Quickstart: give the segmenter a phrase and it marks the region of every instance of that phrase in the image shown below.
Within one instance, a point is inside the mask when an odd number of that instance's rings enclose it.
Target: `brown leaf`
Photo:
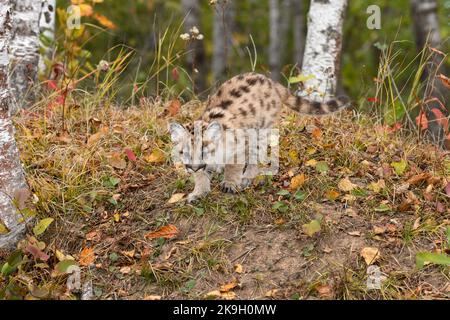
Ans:
[[[441,74],[439,75],[438,76],[438,77],[444,85],[445,86],[450,89],[450,78],[449,78],[442,74]]]
[[[357,185],[354,184],[347,178],[343,179],[338,183],[338,188],[341,190],[345,192],[349,192],[357,188]]]
[[[175,193],[177,194],[173,194],[167,203],[169,204],[173,204],[179,202],[184,198],[185,194],[183,193]]]
[[[49,256],[40,250],[40,249],[33,245],[29,244],[26,247],[26,251],[33,255],[34,258],[36,259],[40,259],[40,260],[45,262],[46,261],[49,259]]]
[[[149,163],[162,163],[165,161],[165,157],[164,153],[160,150],[158,149],[154,149],[151,154],[148,155],[143,158]]]
[[[92,135],[88,138],[87,144],[90,146],[98,142],[101,138],[107,134],[109,130],[108,127],[102,127],[98,132]]]
[[[126,161],[125,161],[120,153],[114,152],[116,153],[112,153],[108,158],[108,161],[111,166],[117,169],[125,169],[127,165]]]
[[[168,225],[160,228],[157,231],[151,232],[145,235],[145,238],[149,239],[162,238],[169,239],[173,238],[178,235],[179,231],[176,226],[172,225]]]
[[[428,173],[423,173],[416,175],[408,179],[407,182],[409,185],[414,186],[418,185],[427,180],[430,176]]]
[[[234,267],[234,271],[239,274],[243,273],[243,266],[240,264],[236,264]]]
[[[79,263],[82,266],[87,266],[91,265],[94,261],[95,259],[94,250],[93,248],[85,247],[80,254]]]
[[[332,299],[333,297],[333,293],[331,287],[328,285],[319,285],[315,288],[321,298],[328,299]]]

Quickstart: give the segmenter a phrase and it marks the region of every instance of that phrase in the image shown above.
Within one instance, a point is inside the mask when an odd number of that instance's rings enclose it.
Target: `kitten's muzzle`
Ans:
[[[186,169],[189,171],[198,172],[200,170],[204,170],[206,168],[206,164],[197,164],[199,165],[186,164]]]

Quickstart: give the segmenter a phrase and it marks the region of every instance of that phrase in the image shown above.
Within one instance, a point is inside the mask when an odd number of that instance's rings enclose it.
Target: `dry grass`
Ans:
[[[165,127],[170,116],[167,111],[168,101],[141,101],[140,106],[124,109],[108,105],[93,105],[89,96],[79,95],[66,113],[66,131],[61,130],[61,108],[46,110],[41,106],[16,118],[17,137],[30,186],[37,200],[35,206],[39,218],[52,217],[56,220],[40,240],[46,243],[45,252],[51,257],[46,263],[36,264],[31,260],[11,277],[0,280],[0,284],[9,285],[9,296],[33,298],[32,288],[46,288],[46,298],[73,298],[64,285],[65,277],[52,277],[51,272],[58,260],[57,251],[80,262],[83,248],[93,248],[96,257],[91,265],[82,267],[82,281],[93,280],[94,298],[123,299],[160,297],[164,299],[181,298],[199,298],[227,283],[239,284],[227,294],[227,298],[320,299],[421,299],[450,297],[450,276],[448,267],[430,265],[421,271],[415,267],[415,254],[419,251],[444,251],[446,247],[445,230],[450,224],[448,217],[450,203],[444,191],[450,171],[450,163],[446,154],[404,132],[392,132],[361,115],[349,111],[334,118],[320,119],[304,119],[287,112],[281,125],[281,170],[277,176],[262,179],[261,183],[235,196],[221,194],[214,180],[212,194],[194,206],[181,203],[167,204],[173,193],[189,193],[193,186],[189,177],[170,165],[170,143]],[[366,290],[367,266],[360,254],[363,247],[377,247],[382,254],[377,263],[386,279],[380,290]],[[176,225],[180,233],[173,239],[146,239],[145,234],[169,224]],[[190,121],[203,107],[195,101],[184,105],[177,117],[181,121]],[[321,219],[321,231],[310,238],[301,227],[313,219]],[[302,173],[308,178],[298,191],[280,192],[289,189],[291,177]],[[359,187],[350,192],[339,191],[338,182],[347,177]],[[424,172],[429,176],[420,184],[404,187],[407,180]],[[399,175],[394,172],[391,162],[407,161],[406,171]],[[328,170],[322,173],[308,161],[313,159],[327,164]],[[131,149],[138,159],[133,161],[126,157],[125,148]],[[333,201],[329,195],[331,189],[339,193]],[[379,190],[370,183],[385,183]],[[243,273],[236,272],[236,265],[243,266]]]

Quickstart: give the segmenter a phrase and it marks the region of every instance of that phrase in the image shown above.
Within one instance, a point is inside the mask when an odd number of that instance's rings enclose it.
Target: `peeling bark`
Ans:
[[[39,59],[39,20],[41,9],[41,1],[37,0],[11,0],[12,20],[12,36],[10,44],[10,75],[9,79],[10,83],[12,103],[10,111],[13,115],[19,110],[30,106],[34,103],[35,95],[33,88],[37,80],[37,76]]]
[[[6,234],[0,234],[0,248],[12,247],[25,230],[25,224],[20,222],[21,217],[18,212],[13,202],[18,193],[23,190],[27,190],[27,186],[22,167],[20,162],[18,149],[14,137],[14,128],[10,116],[10,92],[8,85],[9,55],[8,56],[11,26],[11,8],[8,1],[1,1],[0,4],[0,223],[10,231]]]
[[[303,62],[303,74],[315,77],[305,83],[306,87],[312,91],[311,97],[317,99],[321,100],[329,96],[334,95],[336,91],[338,75],[340,70],[340,65],[342,45],[342,32],[345,12],[348,4],[348,0],[312,0],[308,16],[308,27],[304,57]]]

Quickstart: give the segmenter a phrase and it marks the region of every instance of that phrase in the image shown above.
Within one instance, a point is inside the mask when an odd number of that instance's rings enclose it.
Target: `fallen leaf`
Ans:
[[[420,223],[421,219],[419,216],[415,221],[413,225],[413,230],[417,230],[420,226]]]
[[[150,301],[161,300],[162,298],[161,296],[157,295],[147,295],[146,297],[145,295],[143,300]]]
[[[133,249],[129,251],[121,251],[121,253],[125,256],[132,258],[133,258],[135,254],[135,250]]]
[[[312,220],[310,223],[306,224],[303,225],[302,228],[305,234],[306,234],[310,237],[314,236],[317,233],[321,231],[321,226],[319,221],[317,220]]]
[[[151,232],[145,235],[145,238],[150,239],[161,238],[170,239],[175,237],[179,232],[177,227],[173,225],[169,225],[159,228],[157,231]]]
[[[351,231],[353,232],[348,232],[349,235],[354,236],[359,236],[357,237],[361,236],[361,232],[359,231]]]
[[[34,245],[28,244],[25,249],[28,253],[32,254],[35,259],[40,259],[40,260],[46,262],[49,258],[50,257]]]
[[[228,292],[239,286],[239,283],[237,279],[235,278],[229,283],[223,285],[219,288],[220,292]]]
[[[382,234],[386,232],[386,227],[375,226],[374,225],[373,230],[376,235],[378,235]]]
[[[265,297],[271,298],[275,298],[277,294],[279,291],[279,289],[271,289],[273,290],[268,290],[270,291],[266,292]]]
[[[340,193],[335,190],[327,190],[325,195],[327,199],[331,200],[332,201],[336,200],[340,195]]]
[[[412,186],[415,186],[420,184],[429,178],[431,176],[427,173],[421,173],[423,174],[419,174],[412,177],[407,180],[407,183]]]
[[[95,231],[93,231],[91,232],[86,234],[86,240],[89,241],[98,241],[100,240],[100,236],[99,232]]]
[[[114,152],[108,158],[108,163],[113,167],[117,169],[125,169],[127,165],[126,161],[125,161],[120,153]]]
[[[127,148],[125,148],[124,151],[129,161],[135,162],[137,159],[136,155],[135,154],[131,149]]]
[[[99,131],[96,133],[92,135],[88,138],[87,144],[90,146],[96,143],[103,137],[107,134],[109,130],[108,127],[101,127]]]
[[[234,269],[235,272],[239,274],[242,274],[243,272],[243,266],[240,264],[235,264]]]
[[[236,297],[236,293],[232,292],[233,291],[227,292],[220,292],[219,290],[215,290],[210,292],[205,295],[205,298],[216,298],[214,299],[220,298],[226,300],[234,300]]]
[[[361,255],[364,259],[367,265],[370,265],[377,261],[380,257],[380,252],[378,248],[372,247],[366,247],[361,250]]]
[[[392,162],[391,165],[396,173],[396,174],[400,176],[404,174],[404,173],[407,168],[407,164],[406,160],[402,159],[401,161],[397,162]]]
[[[165,162],[165,157],[164,153],[160,150],[158,149],[154,149],[151,154],[148,155],[144,157],[145,161],[146,161],[149,163],[161,163]]]
[[[87,266],[91,265],[94,261],[95,260],[94,249],[92,248],[87,247],[83,249],[81,253],[80,252],[79,264],[83,266]]]
[[[345,192],[349,192],[353,190],[358,187],[358,186],[352,183],[348,178],[344,178],[339,182],[338,187],[341,190]]]
[[[290,189],[292,190],[296,190],[301,187],[303,186],[306,181],[306,177],[304,173],[297,175],[292,178],[290,184]]]
[[[124,266],[126,267],[122,267],[119,271],[121,272],[119,273],[125,274],[129,274],[131,271],[131,267],[129,266]]]
[[[321,298],[329,299],[333,298],[333,295],[331,287],[328,285],[319,285],[315,287],[315,288]]]
[[[175,193],[177,194],[173,194],[167,203],[169,204],[173,204],[179,202],[184,198],[185,194],[183,193]]]

